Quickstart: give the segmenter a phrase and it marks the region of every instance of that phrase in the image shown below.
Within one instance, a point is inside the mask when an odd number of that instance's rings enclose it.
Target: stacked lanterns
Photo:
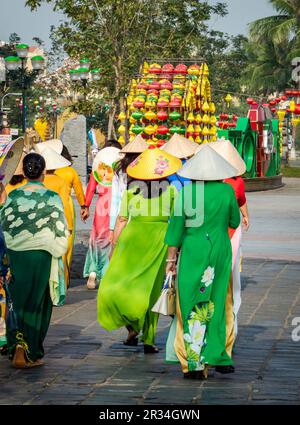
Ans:
[[[232,115],[224,113],[222,113],[216,117],[218,120],[216,124],[219,129],[221,129],[225,130],[229,128],[236,128],[237,124],[238,117],[236,115],[232,114]]]
[[[194,64],[189,66],[183,63],[174,64],[168,63],[162,65],[158,63],[149,64],[145,62],[141,68],[139,78],[132,80],[127,101],[127,106],[129,122],[129,131],[130,141],[139,134],[150,143],[161,147],[174,134],[180,134],[198,143],[213,141],[217,140],[217,132],[215,112],[215,106],[211,99],[210,83],[208,77],[209,73],[208,66],[204,63],[200,65]],[[119,129],[120,138],[122,138],[123,127],[121,122]]]

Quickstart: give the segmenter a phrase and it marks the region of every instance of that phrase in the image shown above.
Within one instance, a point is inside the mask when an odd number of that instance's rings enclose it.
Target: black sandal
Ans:
[[[235,371],[235,370],[234,366],[230,365],[226,366],[216,366],[215,368],[216,372],[223,374],[227,374],[234,373]]]
[[[156,346],[152,345],[144,345],[144,354],[152,354],[159,353],[159,350]]]
[[[128,339],[123,342],[124,345],[127,346],[137,346],[138,344],[138,338],[136,337],[132,338],[131,337],[128,341]]]
[[[207,377],[204,372],[205,371],[192,371],[190,372],[184,373],[184,377],[185,379],[202,380],[207,379]]]

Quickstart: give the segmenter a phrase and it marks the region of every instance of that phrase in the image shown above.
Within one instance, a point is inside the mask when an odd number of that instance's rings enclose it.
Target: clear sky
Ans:
[[[53,12],[51,6],[45,5],[39,8],[37,12],[30,12],[30,8],[25,8],[25,0],[0,0],[0,40],[7,41],[10,33],[15,32],[19,34],[25,43],[32,44],[32,37],[36,36],[45,41],[47,47],[50,47],[49,33],[51,25],[57,25],[63,16]],[[212,28],[234,35],[241,33],[247,35],[247,24],[256,19],[274,14],[274,10],[267,0],[208,0],[212,4],[218,1],[222,1],[228,5],[228,9],[229,15],[225,18],[213,18],[211,24]]]

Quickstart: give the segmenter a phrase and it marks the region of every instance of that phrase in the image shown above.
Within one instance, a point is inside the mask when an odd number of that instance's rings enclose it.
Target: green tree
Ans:
[[[204,39],[209,33],[207,24],[212,15],[225,16],[227,7],[221,2],[211,6],[208,1],[192,0],[126,0],[27,0],[25,4],[34,10],[44,2],[51,3],[54,9],[63,12],[67,20],[52,31],[52,37],[56,51],[61,47],[72,58],[88,57],[92,62],[92,66],[102,68],[102,79],[97,85],[99,92],[103,93],[110,104],[109,116],[108,137],[112,134],[113,120],[117,110],[124,108],[124,96],[131,78],[136,72],[143,57],[159,58],[178,57],[195,57],[199,50],[199,41]]]
[[[250,91],[267,97],[271,93],[283,91],[287,86],[291,80],[292,66],[289,56],[286,52],[291,51],[293,42],[286,39],[285,41],[275,43],[273,39],[266,38],[259,43],[249,42],[247,46],[248,64],[244,74],[244,80]]]
[[[300,0],[269,0],[279,14],[261,19],[255,21],[250,24],[250,35],[253,40],[260,40],[266,38],[270,40],[271,39],[276,43],[282,43],[287,39],[299,42],[300,20]]]

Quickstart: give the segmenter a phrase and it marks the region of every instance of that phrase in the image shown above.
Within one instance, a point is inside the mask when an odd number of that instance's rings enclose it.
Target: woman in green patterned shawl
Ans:
[[[30,153],[23,159],[23,171],[28,181],[26,185],[10,193],[1,211],[1,223],[7,247],[12,277],[9,285],[9,289],[16,318],[15,323],[7,322],[7,342],[9,354],[15,368],[24,368],[42,365],[42,359],[44,355],[43,343],[49,327],[53,304],[59,305],[64,302],[65,295],[62,291],[64,286],[63,269],[61,257],[67,252],[68,232],[61,200],[58,194],[45,188],[43,181],[45,173],[45,162],[42,156],[35,153]]]

